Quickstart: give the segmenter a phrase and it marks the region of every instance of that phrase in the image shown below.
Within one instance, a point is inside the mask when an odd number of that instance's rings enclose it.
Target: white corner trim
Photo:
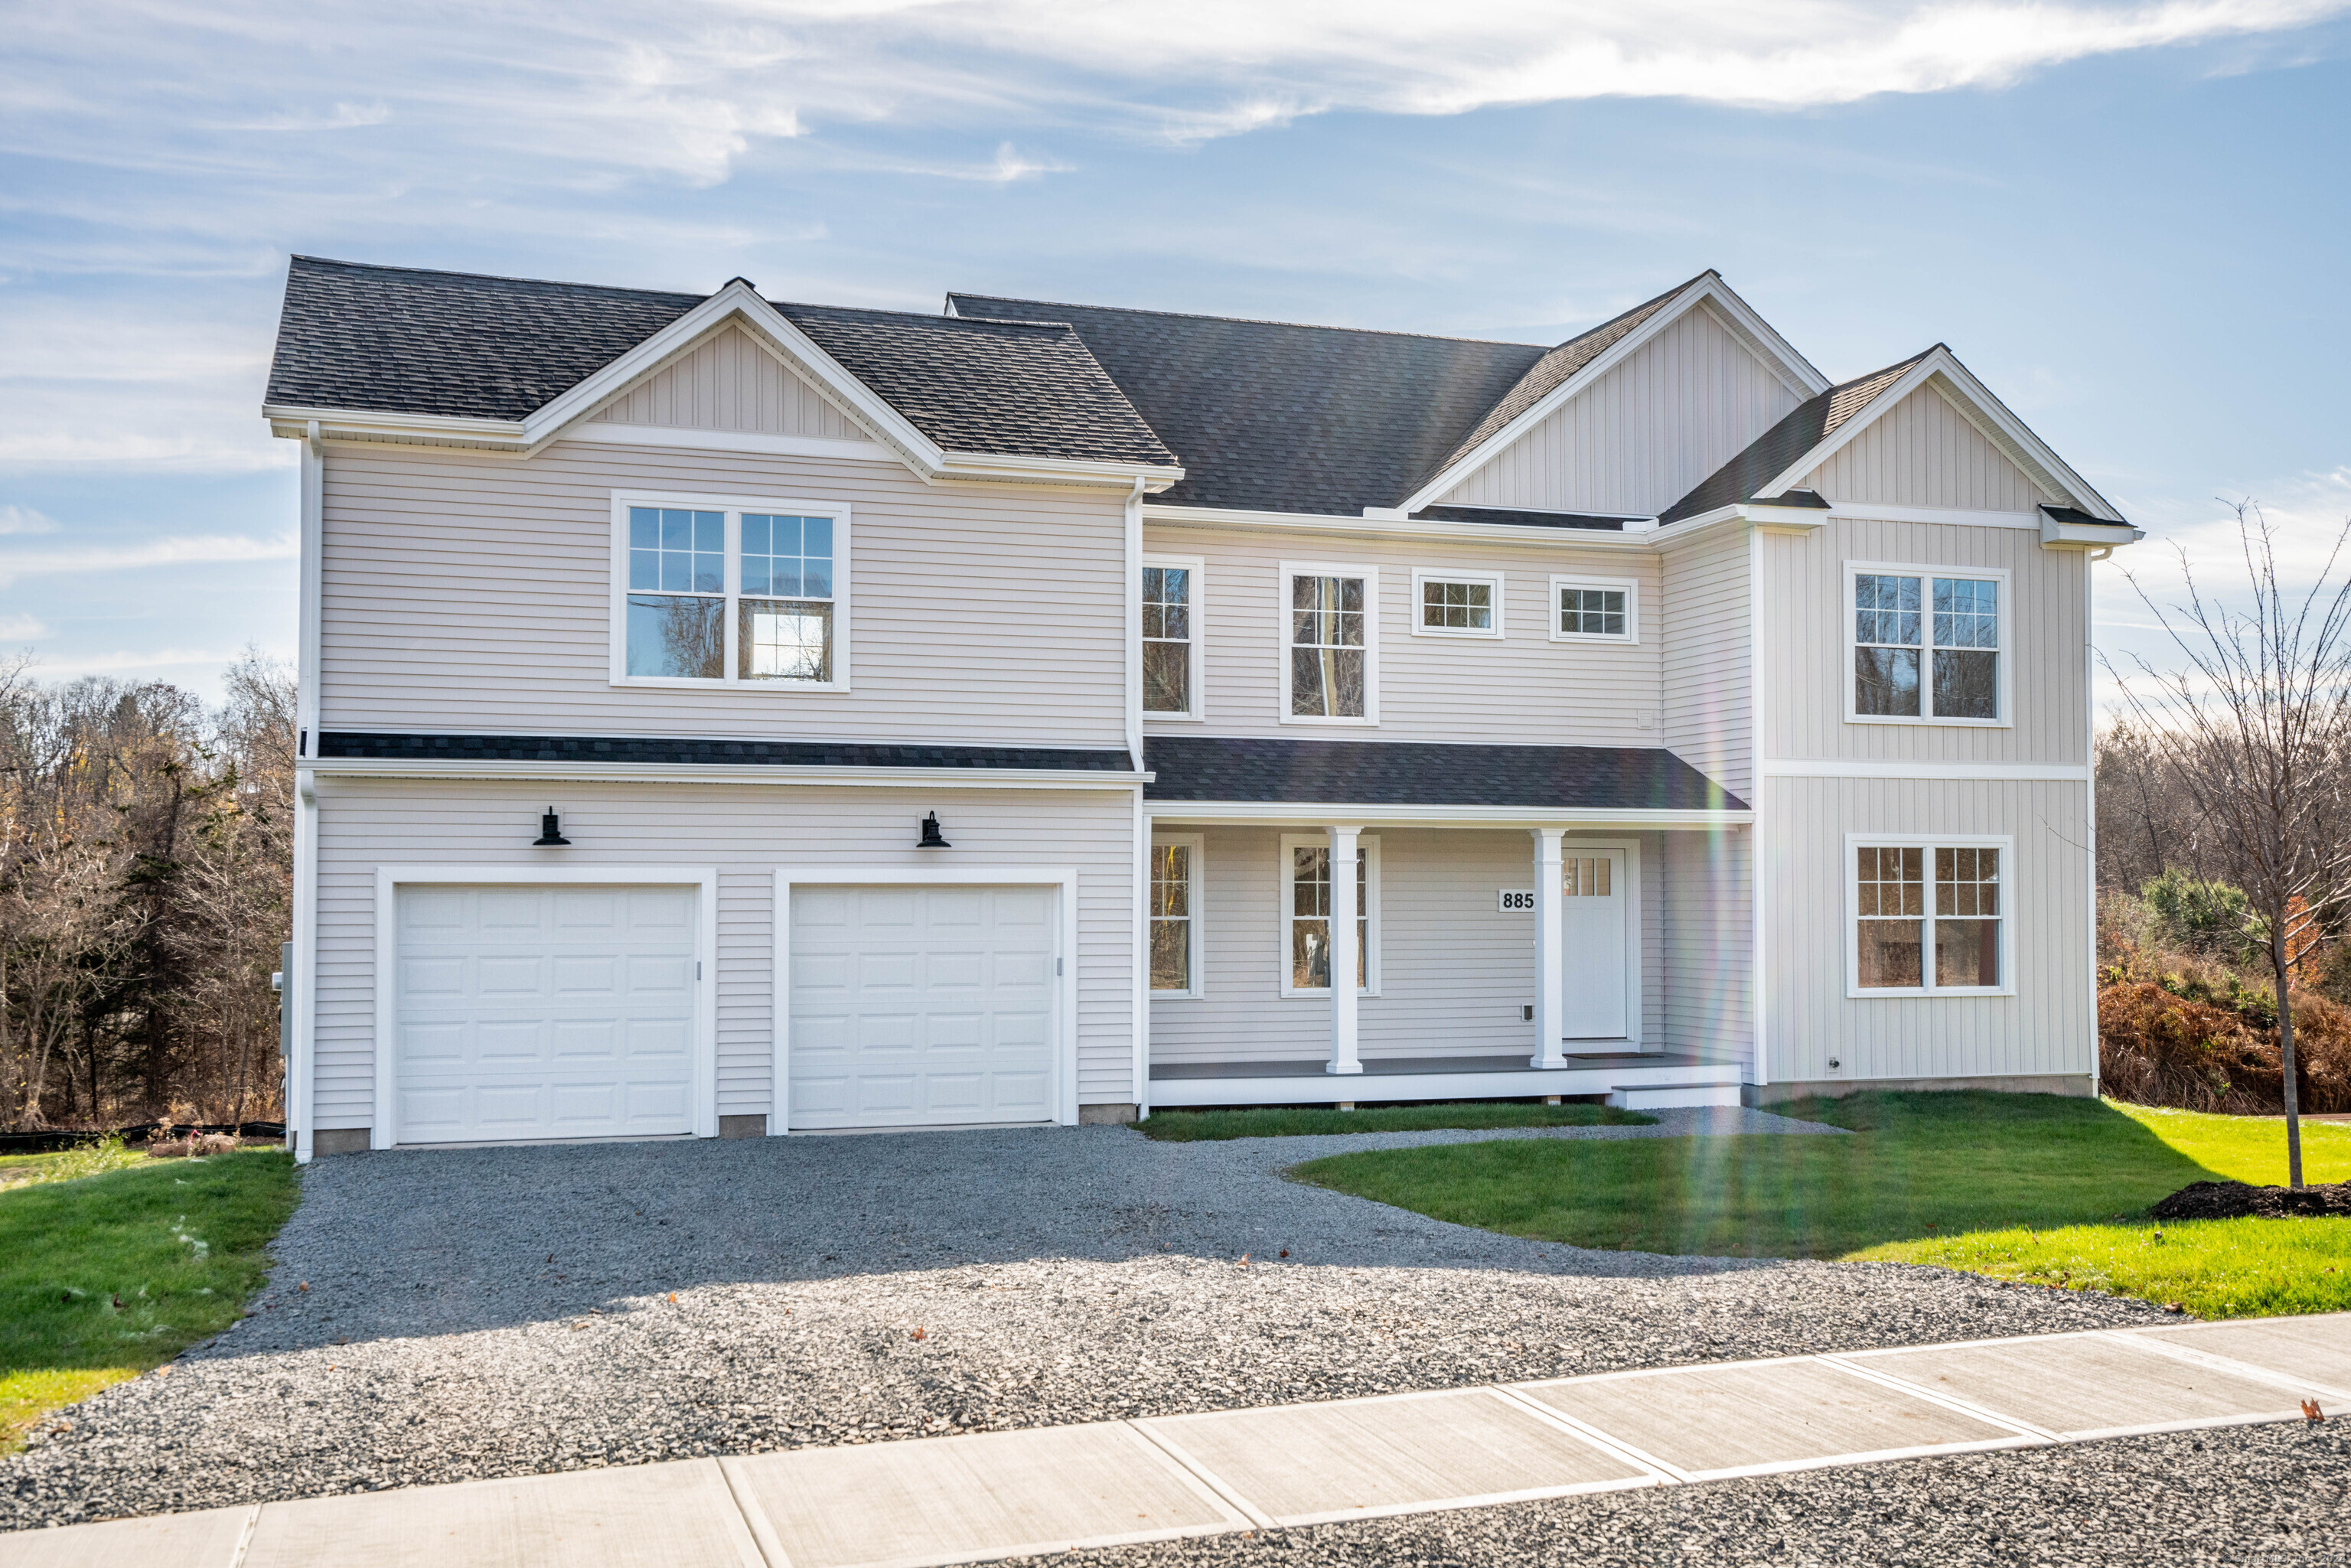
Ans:
[[[1279,708],[1277,722],[1311,727],[1376,728],[1380,721],[1378,641],[1381,612],[1378,568],[1367,564],[1285,560],[1278,563],[1276,613]],[[1294,671],[1290,627],[1294,579],[1302,576],[1327,576],[1362,579],[1364,586],[1364,713],[1359,716],[1295,715],[1290,711],[1293,705],[1292,679]]]
[[[904,467],[903,456],[873,441],[776,434],[593,421],[584,422],[566,431],[559,440],[573,444],[601,444],[773,455],[799,456],[881,463]]]
[[[2087,765],[2028,763],[1922,761],[1875,761],[1832,758],[1778,758],[1762,760],[1759,768],[1763,777],[1898,780],[2011,781],[2090,782],[2093,773]]]
[[[1075,868],[977,864],[862,867],[811,864],[777,867],[773,883],[773,974],[770,1136],[789,1132],[790,896],[794,886],[893,886],[1050,885],[1058,889],[1058,968],[1054,1101],[1059,1124],[1074,1125],[1078,1122],[1077,1046],[1079,949],[1077,936],[1079,873]]]
[[[1492,568],[1416,568],[1413,569],[1410,598],[1407,606],[1410,634],[1441,640],[1466,641],[1499,641],[1505,638],[1506,577],[1502,571]],[[1486,586],[1489,590],[1490,627],[1484,629],[1431,627],[1425,624],[1424,596],[1426,586],[1430,583],[1458,583]]]
[[[698,887],[696,946],[700,970],[696,987],[694,1135],[715,1138],[717,1132],[716,1090],[717,869],[712,866],[663,866],[597,864],[547,865],[507,862],[493,864],[381,865],[377,868],[374,912],[373,1103],[370,1148],[382,1150],[397,1146],[397,890],[403,885],[651,885]]]

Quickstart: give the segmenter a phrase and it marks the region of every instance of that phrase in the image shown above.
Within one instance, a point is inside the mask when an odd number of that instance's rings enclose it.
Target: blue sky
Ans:
[[[1187,5],[852,0],[305,6],[298,15],[174,0],[23,3],[0,42],[0,649],[29,648],[44,675],[174,679],[213,696],[221,664],[246,644],[287,655],[294,640],[294,455],[257,417],[287,253],[703,291],[741,273],[776,298],[935,310],[946,288],[1552,342],[1711,266],[1832,377],[1858,374],[1941,340],[2152,537],[2126,557],[2149,580],[2177,579],[2163,543],[2219,562],[2220,497],[2258,497],[2304,555],[2351,515],[2351,313],[2340,287],[2351,250],[2351,0],[2114,5],[1696,3],[1401,5],[1216,0]],[[2114,570],[2101,568],[2102,642],[2117,656],[2148,645],[2145,615]]]

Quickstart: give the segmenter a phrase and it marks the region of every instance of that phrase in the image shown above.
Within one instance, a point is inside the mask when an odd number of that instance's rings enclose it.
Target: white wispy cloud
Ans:
[[[0,615],[0,642],[16,642],[35,640],[48,635],[49,627],[37,617],[29,614]]]
[[[229,535],[164,537],[132,544],[48,551],[0,552],[0,586],[7,586],[22,577],[136,570],[166,566],[265,561],[292,559],[298,553],[298,537],[289,534],[267,538]]]
[[[43,534],[56,531],[58,526],[54,519],[33,508],[14,504],[0,504],[0,536]]]

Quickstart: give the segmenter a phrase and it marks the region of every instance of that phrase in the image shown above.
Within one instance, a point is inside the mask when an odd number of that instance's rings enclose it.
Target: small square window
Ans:
[[[1555,578],[1552,580],[1552,640],[1637,642],[1636,589],[1632,582]]]
[[[1413,632],[1415,635],[1494,639],[1503,636],[1503,580],[1499,575],[1448,572],[1432,570],[1415,572]]]

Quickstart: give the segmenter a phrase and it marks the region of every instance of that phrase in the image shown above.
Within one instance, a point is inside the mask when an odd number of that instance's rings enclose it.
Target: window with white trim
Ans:
[[[1858,834],[1847,841],[1853,912],[1851,988],[1854,994],[2004,994],[2013,989],[2010,980],[2009,901],[2001,888],[2013,862],[2011,842],[2006,839],[1956,841],[1907,839],[1884,840]]]
[[[841,642],[846,590],[847,515],[844,509],[781,503],[730,502],[718,499],[615,497],[614,680],[624,683],[747,685],[838,689],[845,685]]]
[[[1330,992],[1331,930],[1331,855],[1328,837],[1321,834],[1284,834],[1280,841],[1287,909],[1284,924],[1283,996],[1325,994]],[[1376,994],[1379,986],[1379,841],[1367,833],[1357,840],[1355,921],[1358,990],[1364,994]]]
[[[1196,559],[1145,558],[1141,586],[1143,709],[1146,715],[1163,718],[1202,718],[1200,605],[1202,566]]]
[[[1961,572],[1848,563],[1851,680],[1847,717],[1854,722],[1916,722],[1954,724],[2001,724],[2005,718],[2006,573],[1977,570]]]
[[[1285,564],[1282,572],[1285,615],[1282,719],[1297,723],[1368,724],[1376,722],[1376,576],[1370,569]]]
[[[1149,899],[1151,990],[1157,995],[1199,996],[1201,952],[1199,894],[1203,857],[1202,834],[1155,834],[1151,843]]]
[[[1503,637],[1503,578],[1494,573],[1416,570],[1414,575],[1414,631],[1415,635],[1494,639]]]
[[[1634,643],[1638,642],[1637,584],[1628,580],[1556,576],[1551,578],[1551,640]]]

